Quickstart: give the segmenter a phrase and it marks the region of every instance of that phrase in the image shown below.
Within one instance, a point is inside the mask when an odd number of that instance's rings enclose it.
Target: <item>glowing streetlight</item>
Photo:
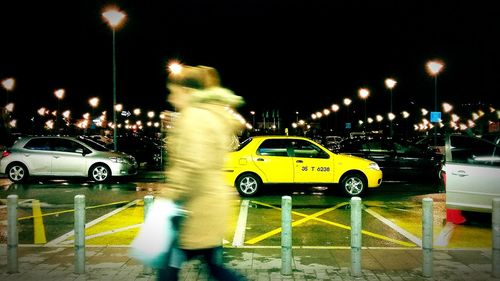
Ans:
[[[116,112],[117,111],[122,111],[123,109],[123,105],[121,104],[117,104],[114,106]]]
[[[133,110],[134,115],[139,116],[141,113],[141,109],[139,108],[137,108]]]
[[[150,118],[154,118],[155,114],[155,112],[153,111],[149,111],[147,114],[148,117]]]
[[[362,120],[366,121],[367,113],[366,103],[367,105],[367,99],[370,94],[369,90],[365,88],[361,88],[358,90],[358,94],[360,98],[364,100],[364,119]],[[366,129],[366,125],[364,125],[363,127],[364,131]]]
[[[89,99],[89,103],[92,108],[96,108],[98,106],[99,102],[99,98],[95,97]]]
[[[179,63],[174,61],[168,64],[168,70],[173,74],[179,74],[182,70],[182,65]]]
[[[446,103],[446,102],[442,104],[443,111],[446,113],[449,113],[453,108],[453,106],[448,103]]]
[[[435,61],[429,61],[426,65],[428,73],[432,76],[434,76],[434,111],[437,112],[438,105],[437,98],[437,79],[438,75],[441,71],[443,69],[444,65],[441,61],[433,60]],[[434,130],[434,146],[438,145],[437,144],[437,128],[435,125]]]
[[[393,111],[393,88],[396,86],[397,82],[397,81],[391,78],[387,78],[385,81],[385,84],[388,89],[389,89],[390,93],[390,112],[392,115]],[[390,119],[390,136],[393,136],[393,126],[392,119]]]
[[[126,17],[125,13],[121,12],[116,8],[111,8],[101,14],[111,27],[112,31],[112,47],[113,69],[113,109],[116,105],[116,60],[115,39],[115,35],[116,29],[124,19]],[[113,138],[114,150],[117,151],[117,131],[115,128],[113,131]],[[113,124],[116,124],[117,114],[115,109],[113,112]]]

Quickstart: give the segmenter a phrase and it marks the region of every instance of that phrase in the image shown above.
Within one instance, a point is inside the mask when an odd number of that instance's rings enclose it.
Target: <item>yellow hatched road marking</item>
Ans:
[[[350,204],[346,202],[337,205],[331,208],[323,210],[312,215],[309,215],[294,211],[291,213],[305,218],[293,223],[292,222],[292,227],[298,224],[304,223],[309,220],[315,220],[341,228],[348,230],[351,230],[351,227],[349,226],[334,222],[319,218],[318,217],[328,212],[332,211],[341,207]],[[362,229],[362,234],[397,244],[408,247],[414,247],[417,246],[413,243],[397,240],[389,237],[371,232]],[[271,231],[250,240],[245,243],[249,244],[254,244],[281,232],[281,228],[278,228]],[[277,210],[281,210],[281,208],[277,207],[264,203],[256,201],[251,201],[257,204]]]
[[[91,209],[109,206],[114,205],[129,203],[131,201],[117,201],[119,202],[115,202],[104,204],[93,206],[86,207],[85,209]],[[69,209],[71,210],[66,210],[62,211],[47,213],[41,215],[42,217],[46,216],[57,215],[61,214],[66,213],[74,212],[74,209]],[[34,218],[34,216],[28,216],[19,218],[18,217],[18,221],[30,219]]]
[[[42,215],[41,209],[40,202],[39,200],[33,200],[32,203],[32,209],[34,221],[34,243],[37,244],[44,244],[47,242],[46,239],[45,230]]]
[[[336,206],[322,210],[311,215],[299,214],[305,217],[304,218],[299,220],[292,223],[292,227],[302,224],[317,217],[341,207],[349,204],[344,202],[344,203],[337,204]],[[281,227],[254,238],[247,241],[245,242],[248,244],[253,244],[257,243],[274,235],[281,232],[282,231]],[[259,204],[259,202],[251,201],[258,204]],[[265,205],[270,206],[272,205],[269,205],[265,204]],[[279,209],[281,208],[276,208]],[[296,212],[291,212],[294,213]]]

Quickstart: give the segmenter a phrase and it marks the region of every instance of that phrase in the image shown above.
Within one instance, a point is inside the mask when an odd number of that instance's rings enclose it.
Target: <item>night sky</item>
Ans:
[[[394,92],[394,111],[408,110],[412,107],[433,107],[434,79],[425,72],[425,63],[431,59],[440,59],[447,65],[438,78],[438,99],[452,104],[481,102],[498,106],[500,67],[500,27],[499,14],[492,1],[330,1],[318,0],[296,1],[243,0],[217,1],[199,0],[151,1],[139,0],[117,1],[70,0],[66,1],[3,1],[0,10],[0,24],[2,28],[0,78],[12,77],[16,78],[16,87],[9,96],[16,104],[16,114],[26,116],[43,106],[55,109],[58,103],[53,93],[55,89],[66,88],[66,94],[60,109],[70,108],[75,115],[90,111],[88,99],[97,95],[101,100],[99,110],[110,110],[112,102],[112,32],[101,16],[104,7],[114,3],[127,14],[127,20],[116,33],[117,69],[117,98],[128,110],[141,106],[143,111],[168,109],[166,84],[166,63],[173,59],[192,65],[208,65],[219,69],[223,85],[243,96],[247,104],[239,110],[248,119],[250,110],[256,110],[258,115],[265,110],[279,109],[283,117],[295,119],[295,111],[299,111],[302,119],[349,96],[353,101],[350,109],[361,113],[364,105],[357,95],[359,87],[368,87],[372,93],[367,101],[368,115],[388,112],[390,98],[384,83],[385,78],[393,76],[398,82]],[[2,87],[0,97],[3,105],[5,92]]]

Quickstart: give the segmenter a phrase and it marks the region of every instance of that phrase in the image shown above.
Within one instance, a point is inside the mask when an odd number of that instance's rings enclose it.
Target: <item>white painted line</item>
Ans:
[[[142,199],[137,199],[133,201],[124,206],[104,215],[86,224],[85,223],[85,228],[91,227],[92,226],[128,208],[133,205],[138,204],[136,203]],[[74,236],[74,230],[62,235],[59,237],[47,243],[46,246],[53,246],[61,243],[67,239],[69,237]]]
[[[378,219],[385,224],[414,243],[420,247],[422,246],[422,240],[412,234],[404,229],[400,227],[391,221],[382,216],[373,210],[366,208],[364,210],[371,215]]]
[[[86,235],[85,240],[87,240],[108,235],[117,233],[129,230],[130,229],[137,228],[142,226],[142,222],[141,224],[137,224],[121,228],[115,229],[108,231],[103,232],[92,235],[87,236]],[[71,244],[75,241],[73,240],[66,240],[60,243],[63,245],[67,244]]]
[[[244,245],[245,234],[247,219],[249,203],[249,200],[242,200],[240,207],[239,218],[238,216],[237,226],[234,234],[232,246],[235,247],[240,247]]]
[[[448,221],[441,231],[436,240],[435,245],[436,246],[448,246],[449,241],[451,238],[456,227],[457,226],[453,223],[449,222]]]

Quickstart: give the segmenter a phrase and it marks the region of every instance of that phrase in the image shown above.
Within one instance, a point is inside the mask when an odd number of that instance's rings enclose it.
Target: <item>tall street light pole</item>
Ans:
[[[113,120],[114,127],[113,130],[113,143],[115,152],[118,148],[117,143],[117,125],[116,127],[117,113],[115,107],[117,102],[116,95],[116,62],[115,39],[115,33],[116,29],[120,24],[126,15],[122,12],[116,8],[112,8],[102,13],[102,15],[111,27],[112,29],[112,40],[113,44],[112,48],[113,66]]]
[[[346,119],[346,123],[350,123],[349,120],[349,106],[352,102],[352,100],[348,98],[344,98],[343,102],[344,104],[347,108]],[[349,129],[351,128],[346,128]]]
[[[2,82],[1,81],[2,85],[6,91],[6,106],[9,102],[9,92],[12,91],[15,85],[15,79],[13,78],[6,78]]]
[[[434,112],[437,112],[438,105],[437,104],[437,79],[438,75],[441,71],[444,65],[442,62],[435,60],[434,61],[430,61],[426,64],[427,70],[430,75],[434,76]],[[434,122],[434,146],[438,145],[437,144],[437,127],[439,122]]]
[[[339,106],[336,104],[332,104],[331,108],[335,115],[334,118],[335,116],[335,122],[334,120],[335,124],[334,125],[335,133],[338,133],[336,132],[337,130],[337,111],[339,110]]]
[[[363,122],[364,126],[363,127],[363,131],[367,130],[366,129],[367,115],[367,107],[366,102],[367,104],[367,99],[370,93],[368,89],[364,88],[360,88],[358,92],[360,98],[364,100],[364,118]]]
[[[60,102],[63,98],[65,94],[65,90],[63,89],[59,89],[55,91],[54,90],[54,95],[55,95],[57,99],[57,103],[56,120],[56,132],[60,131],[59,130],[59,120],[58,116],[61,115],[60,110]]]
[[[392,114],[393,117],[393,89],[397,83],[397,81],[391,78],[388,78],[385,80],[385,84],[388,89],[389,89],[390,93],[390,110],[389,114]],[[393,127],[393,118],[389,118],[390,120],[390,135],[392,138],[394,134]]]

